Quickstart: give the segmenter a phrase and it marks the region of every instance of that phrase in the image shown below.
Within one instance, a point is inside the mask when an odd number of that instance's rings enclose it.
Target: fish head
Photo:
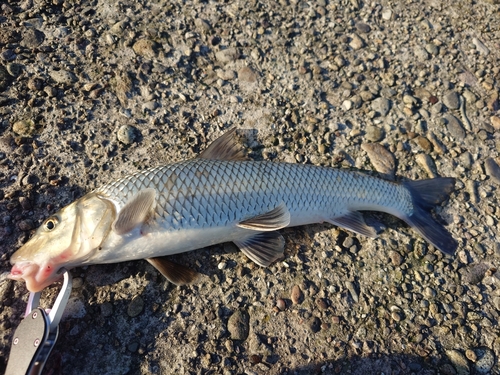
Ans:
[[[29,241],[14,253],[10,260],[12,268],[8,278],[15,280],[25,280],[27,288],[30,292],[38,292],[59,279],[64,269],[68,270],[83,264],[97,251],[111,230],[111,226],[116,216],[114,205],[111,201],[95,193],[90,193],[60,210],[60,211],[46,219],[36,231]]]

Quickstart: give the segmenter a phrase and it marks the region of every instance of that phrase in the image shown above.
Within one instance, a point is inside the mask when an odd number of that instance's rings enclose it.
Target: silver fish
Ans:
[[[376,237],[376,231],[366,224],[360,211],[368,210],[386,212],[403,220],[428,241],[446,254],[454,254],[458,244],[440,223],[433,219],[429,209],[443,201],[454,188],[455,180],[450,178],[410,181],[398,184],[360,173],[325,167],[247,160],[234,139],[233,129],[211,144],[198,158],[148,169],[109,183],[80,198],[47,219],[28,242],[11,257],[12,269],[8,277],[12,279],[24,279],[30,292],[39,291],[57,280],[61,270],[85,265],[111,263],[140,259],[146,259],[171,281],[181,284],[193,281],[198,273],[167,260],[162,256],[189,251],[224,242],[232,242],[255,263],[265,267],[283,256],[285,242],[278,230],[286,227],[325,222],[371,237]]]

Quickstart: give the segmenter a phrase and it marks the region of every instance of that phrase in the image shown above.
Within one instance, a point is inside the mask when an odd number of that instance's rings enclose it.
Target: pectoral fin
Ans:
[[[152,265],[164,276],[171,282],[177,285],[183,285],[190,284],[196,281],[199,277],[199,273],[185,266],[178,264],[167,259],[167,257],[157,257],[153,258],[147,258],[146,260]]]
[[[246,238],[240,241],[233,241],[245,255],[253,261],[261,266],[266,267],[283,256],[285,243],[284,239],[277,231],[270,232],[262,232]]]
[[[146,222],[153,212],[156,199],[156,190],[148,188],[140,191],[128,201],[120,211],[116,220],[112,225],[113,231],[119,234],[124,234],[130,231],[139,225]]]
[[[290,213],[288,209],[284,203],[282,203],[272,210],[263,214],[254,217],[243,221],[237,224],[237,226],[243,228],[252,230],[263,231],[274,231],[285,227],[290,224]]]
[[[356,211],[349,211],[349,212],[341,216],[326,220],[328,222],[343,228],[350,230],[368,237],[374,238],[378,236],[375,229],[367,225],[361,213]]]

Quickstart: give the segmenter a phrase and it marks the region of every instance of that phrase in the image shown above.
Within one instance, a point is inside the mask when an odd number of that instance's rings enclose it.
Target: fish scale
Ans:
[[[112,198],[121,207],[142,189],[152,188],[157,191],[158,201],[155,211],[157,220],[164,228],[173,230],[214,226],[222,226],[264,213],[283,202],[293,216],[322,213],[326,220],[362,205],[387,207],[410,214],[413,206],[410,195],[403,186],[366,175],[324,167],[260,161],[230,161],[208,160],[200,158],[145,170],[100,187],[96,192]],[[174,217],[185,218],[179,220]]]

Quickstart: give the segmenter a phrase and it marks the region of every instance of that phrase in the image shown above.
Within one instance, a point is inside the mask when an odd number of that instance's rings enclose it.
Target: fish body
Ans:
[[[194,276],[190,272],[159,257],[189,251],[224,242],[234,242],[248,257],[261,266],[267,266],[284,255],[284,238],[276,231],[285,227],[328,222],[370,237],[376,237],[376,231],[367,225],[359,211],[370,210],[389,213],[405,221],[430,242],[445,253],[453,254],[458,244],[445,229],[433,219],[428,210],[445,199],[453,188],[454,180],[449,177],[398,184],[361,173],[319,166],[244,160],[232,139],[232,131],[217,139],[199,158],[147,169],[104,185],[74,202],[46,220],[31,239],[11,257],[13,267],[9,277],[13,279],[25,279],[29,291],[39,291],[56,280],[61,269],[92,264],[113,263],[138,259],[147,259],[173,282],[189,282]]]

